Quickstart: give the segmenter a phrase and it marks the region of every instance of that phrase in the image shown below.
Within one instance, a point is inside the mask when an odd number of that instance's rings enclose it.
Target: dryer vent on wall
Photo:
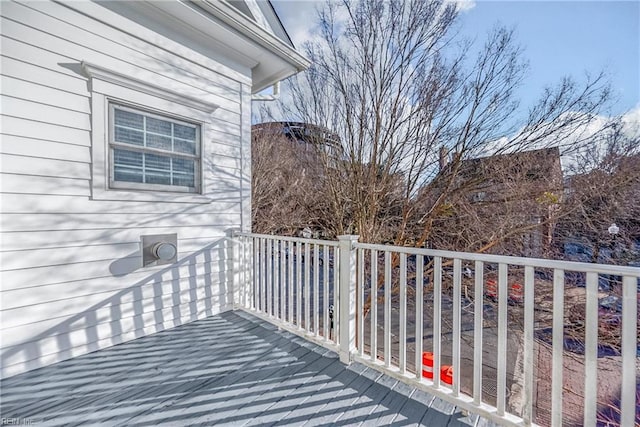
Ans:
[[[143,266],[151,266],[176,263],[177,259],[177,233],[167,234],[141,236],[141,242]]]

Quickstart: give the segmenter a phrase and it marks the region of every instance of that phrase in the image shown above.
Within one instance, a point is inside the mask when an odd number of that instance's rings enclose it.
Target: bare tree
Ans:
[[[327,227],[324,221],[327,210],[327,201],[324,195],[324,171],[321,164],[317,159],[316,152],[304,143],[285,137],[282,133],[282,126],[276,123],[253,132],[252,137],[252,225],[255,232],[271,234],[294,235],[304,228],[322,229]]]
[[[441,249],[456,250],[463,247],[468,251],[488,251],[508,255],[541,257],[548,254],[551,248],[552,233],[563,193],[563,181],[560,157],[558,147],[505,154],[462,161],[455,171],[450,167],[444,167],[437,178],[423,188],[415,199],[415,212],[419,215],[446,191],[446,201],[440,206],[440,214],[431,218],[431,238],[426,242],[427,246]],[[422,216],[410,223],[420,231]],[[450,178],[455,172],[456,178]]]
[[[430,241],[445,245],[438,237],[451,222],[465,219],[466,236],[448,236],[447,248],[462,251],[490,251],[536,227],[552,227],[558,219],[557,214],[538,215],[536,224],[520,217],[531,203],[509,205],[511,216],[507,226],[493,231],[480,211],[469,209],[468,197],[478,186],[477,178],[465,176],[465,162],[482,155],[491,156],[545,147],[560,147],[561,153],[573,151],[594,136],[580,131],[592,123],[610,94],[603,75],[587,79],[581,86],[567,78],[543,93],[538,103],[526,112],[520,110],[516,90],[526,76],[527,67],[512,30],[496,27],[471,61],[469,44],[454,41],[457,12],[455,3],[442,1],[406,1],[346,0],[340,3],[329,2],[319,15],[321,40],[307,45],[306,51],[314,66],[291,81],[292,99],[288,112],[300,120],[334,130],[341,140],[344,156],[341,162],[332,164],[324,157],[325,196],[328,201],[327,221],[333,234],[358,233],[362,241],[422,247]],[[503,168],[500,181],[511,188],[511,198],[519,199],[529,187],[516,180],[524,174]],[[549,191],[554,197],[544,199],[544,192],[525,195],[548,211],[557,204],[557,185]],[[444,174],[439,167],[442,146],[452,153]],[[425,276],[433,275],[431,264],[425,266]],[[395,269],[400,259],[394,255],[392,262]],[[377,287],[384,285],[381,276]],[[365,313],[371,303],[367,299]]]
[[[434,221],[447,214],[454,193],[469,191],[460,176],[461,163],[470,158],[550,146],[560,146],[563,152],[574,149],[586,139],[577,132],[591,122],[609,95],[602,74],[588,80],[581,86],[566,78],[557,87],[547,89],[538,104],[525,113],[520,110],[515,91],[522,82],[527,68],[511,30],[495,28],[473,62],[469,58],[469,45],[454,42],[453,35],[457,12],[455,3],[440,1],[418,1],[390,2],[363,0],[358,1],[329,2],[319,16],[322,40],[305,46],[313,67],[292,81],[292,101],[289,111],[303,121],[333,129],[341,138],[345,155],[344,161],[327,174],[327,195],[335,233],[356,232],[363,241],[423,245],[432,237]],[[428,205],[414,203],[416,195],[437,176],[439,180],[438,191]],[[439,150],[444,145],[453,154],[446,179],[438,175]],[[486,250],[496,245],[490,241],[486,247],[458,247],[459,250]],[[402,197],[387,197],[400,193]]]
[[[338,233],[357,232],[365,242],[396,239],[397,230],[402,229],[402,204],[398,217],[393,219],[381,213],[392,211],[383,202],[400,188],[404,201],[409,199],[422,170],[427,167],[436,142],[428,127],[445,107],[448,92],[452,91],[457,81],[458,66],[447,68],[440,50],[447,44],[446,34],[455,16],[455,7],[435,2],[345,2],[341,7],[342,16],[337,13],[338,5],[330,2],[320,16],[323,42],[307,46],[307,53],[314,63],[312,69],[297,80],[293,87],[293,110],[299,113],[302,121],[323,125],[336,131],[344,147],[345,158],[338,168],[340,172],[330,175],[329,194],[333,206],[349,206],[346,210],[338,208],[333,212]],[[385,222],[397,221],[401,225],[390,235],[381,235]],[[338,21],[338,16],[348,17],[346,22]]]
[[[594,138],[586,148],[575,155],[567,181],[567,196],[563,207],[566,212],[559,225],[557,236],[559,242],[572,242],[591,252],[589,261],[625,264],[640,259],[635,246],[640,239],[640,129],[636,126],[625,125],[621,120],[616,120],[610,130],[598,138]],[[606,256],[601,256],[604,249]]]

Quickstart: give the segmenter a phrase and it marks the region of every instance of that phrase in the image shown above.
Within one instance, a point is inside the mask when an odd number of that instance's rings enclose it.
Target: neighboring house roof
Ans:
[[[521,197],[526,186],[534,193],[541,191],[562,191],[563,185],[559,147],[541,149],[503,154],[478,158],[465,159],[460,161],[455,177],[453,177],[454,187],[464,187],[471,191],[489,190],[502,193],[506,190],[505,183],[512,181],[518,183],[518,192]],[[441,179],[446,179],[455,170],[455,162],[441,161],[441,169],[434,183],[438,187]]]
[[[462,161],[461,165],[460,172],[464,177],[485,179],[490,182],[496,180],[496,175],[499,171],[502,175],[500,178],[510,176],[521,176],[529,181],[544,180],[559,180],[560,188],[562,183],[562,171],[560,165],[560,153],[558,147],[547,148],[513,153],[509,153],[486,157],[467,159]]]
[[[258,133],[279,134],[295,140],[307,142],[315,142],[321,139],[325,143],[333,145],[339,145],[340,138],[336,133],[324,127],[312,124],[301,122],[284,121],[282,122],[267,122],[256,124],[252,126],[252,131]]]
[[[256,124],[252,126],[252,136],[257,137],[264,135],[283,136],[293,141],[306,144],[316,144],[326,150],[331,155],[337,158],[343,158],[343,151],[339,136],[334,132],[324,127],[308,123],[287,121],[285,122],[267,122]]]

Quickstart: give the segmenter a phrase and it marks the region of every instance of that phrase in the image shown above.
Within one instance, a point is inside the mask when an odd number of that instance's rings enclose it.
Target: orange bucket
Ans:
[[[497,284],[495,280],[490,279],[486,281],[486,295],[489,297],[493,298],[497,298],[498,294],[497,289]]]
[[[423,352],[422,357],[423,368],[422,371],[422,376],[429,379],[433,379],[433,369],[434,357],[433,353],[429,352]]]
[[[510,296],[513,301],[518,302],[522,302],[523,298],[523,288],[521,284],[516,282],[511,285],[511,294]]]
[[[440,377],[442,381],[443,382],[449,385],[453,385],[453,366],[443,365],[440,370]]]

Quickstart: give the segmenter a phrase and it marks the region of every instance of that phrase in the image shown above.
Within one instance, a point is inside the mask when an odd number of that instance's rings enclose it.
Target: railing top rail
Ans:
[[[243,237],[264,238],[273,240],[295,242],[313,244],[324,245],[332,247],[338,247],[339,245],[338,241],[330,240],[315,239],[295,237],[274,235],[243,232],[239,232],[234,235]]]
[[[355,248],[371,249],[382,251],[402,252],[407,254],[416,255],[420,255],[474,261],[481,261],[493,263],[503,263],[511,265],[526,266],[531,266],[537,268],[546,268],[559,269],[578,272],[591,272],[636,277],[640,278],[640,268],[636,267],[613,265],[584,263],[580,262],[520,257],[495,255],[489,254],[450,251],[410,247],[362,243],[356,243]]]

